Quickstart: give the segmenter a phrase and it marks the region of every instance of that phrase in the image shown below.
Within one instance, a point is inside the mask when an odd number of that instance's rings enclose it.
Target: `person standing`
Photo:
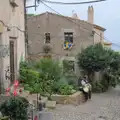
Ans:
[[[89,100],[88,99],[88,94],[89,90],[87,85],[87,81],[86,77],[83,77],[82,81],[81,79],[82,90],[85,96],[85,101]]]
[[[88,78],[89,77],[85,76],[84,77],[81,81],[81,83],[83,90],[82,90],[85,96],[85,97],[86,102],[88,99],[92,99],[91,98],[92,89],[90,88],[92,88],[90,83],[88,82]]]

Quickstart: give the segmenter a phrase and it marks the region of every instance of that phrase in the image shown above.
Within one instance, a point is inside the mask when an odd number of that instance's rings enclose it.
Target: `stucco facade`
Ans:
[[[25,44],[24,33],[25,29],[24,20],[24,0],[1,0],[0,3],[0,48],[0,78],[1,88],[6,87],[11,83],[10,80],[11,77],[15,79],[17,79],[17,78],[19,74],[19,65],[21,57],[23,57],[24,59],[25,53]],[[9,72],[5,72],[8,70],[10,70]],[[15,77],[12,77],[13,76]]]
[[[56,59],[59,60],[67,59],[75,61],[76,64],[76,57],[78,53],[80,53],[82,49],[84,49],[89,46],[100,42],[104,41],[104,33],[105,29],[99,26],[94,24],[91,22],[93,17],[90,17],[90,15],[89,16],[89,20],[87,21],[80,20],[77,16],[78,15],[72,15],[76,17],[71,17],[63,16],[52,13],[47,12],[39,15],[28,17],[28,47],[29,45],[28,49],[29,57],[32,59],[39,59],[45,55],[46,55],[46,53],[44,51],[44,46],[48,46],[52,49],[51,50],[47,55],[50,55],[51,57]],[[73,48],[65,50],[64,47],[65,37],[65,33],[71,33],[73,34],[73,38],[72,47]],[[45,33],[49,33],[50,37],[50,41],[49,43],[45,43],[46,38]],[[96,33],[100,35],[98,35],[94,34]],[[87,14],[91,14],[91,10],[90,13]]]
[[[61,16],[51,13],[47,13],[49,12],[36,16],[32,17],[29,19],[28,20],[28,35],[29,47],[28,52],[29,50],[29,55],[40,55],[40,56],[44,54],[43,47],[46,45],[50,45],[51,49],[51,53],[52,57],[59,58],[60,58],[64,56],[76,56],[78,52],[90,45],[94,44],[94,38],[92,34],[93,27],[91,24],[75,19],[69,18],[71,21],[68,20],[67,17]],[[73,34],[73,46],[71,50],[64,50],[64,33],[67,32],[72,32]],[[48,44],[45,43],[45,33],[48,33],[46,32],[50,33],[50,43]],[[87,28],[87,30],[85,29],[82,28]],[[74,22],[71,22],[72,21]]]

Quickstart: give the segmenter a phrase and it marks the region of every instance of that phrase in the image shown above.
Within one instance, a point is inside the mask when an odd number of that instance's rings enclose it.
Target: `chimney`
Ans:
[[[88,22],[92,24],[94,24],[94,10],[93,6],[89,6],[88,9]]]

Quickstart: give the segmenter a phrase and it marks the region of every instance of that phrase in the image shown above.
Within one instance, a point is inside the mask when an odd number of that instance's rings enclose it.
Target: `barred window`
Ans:
[[[45,33],[45,43],[50,43],[50,33]]]
[[[64,34],[64,38],[66,42],[74,43],[73,42],[73,32],[65,32]]]

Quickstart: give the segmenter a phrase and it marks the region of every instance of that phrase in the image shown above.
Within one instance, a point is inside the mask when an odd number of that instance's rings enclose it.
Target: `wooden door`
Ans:
[[[12,84],[15,79],[15,63],[14,50],[15,52],[14,47],[14,41],[10,41],[10,74],[11,72],[10,76],[10,80]]]

